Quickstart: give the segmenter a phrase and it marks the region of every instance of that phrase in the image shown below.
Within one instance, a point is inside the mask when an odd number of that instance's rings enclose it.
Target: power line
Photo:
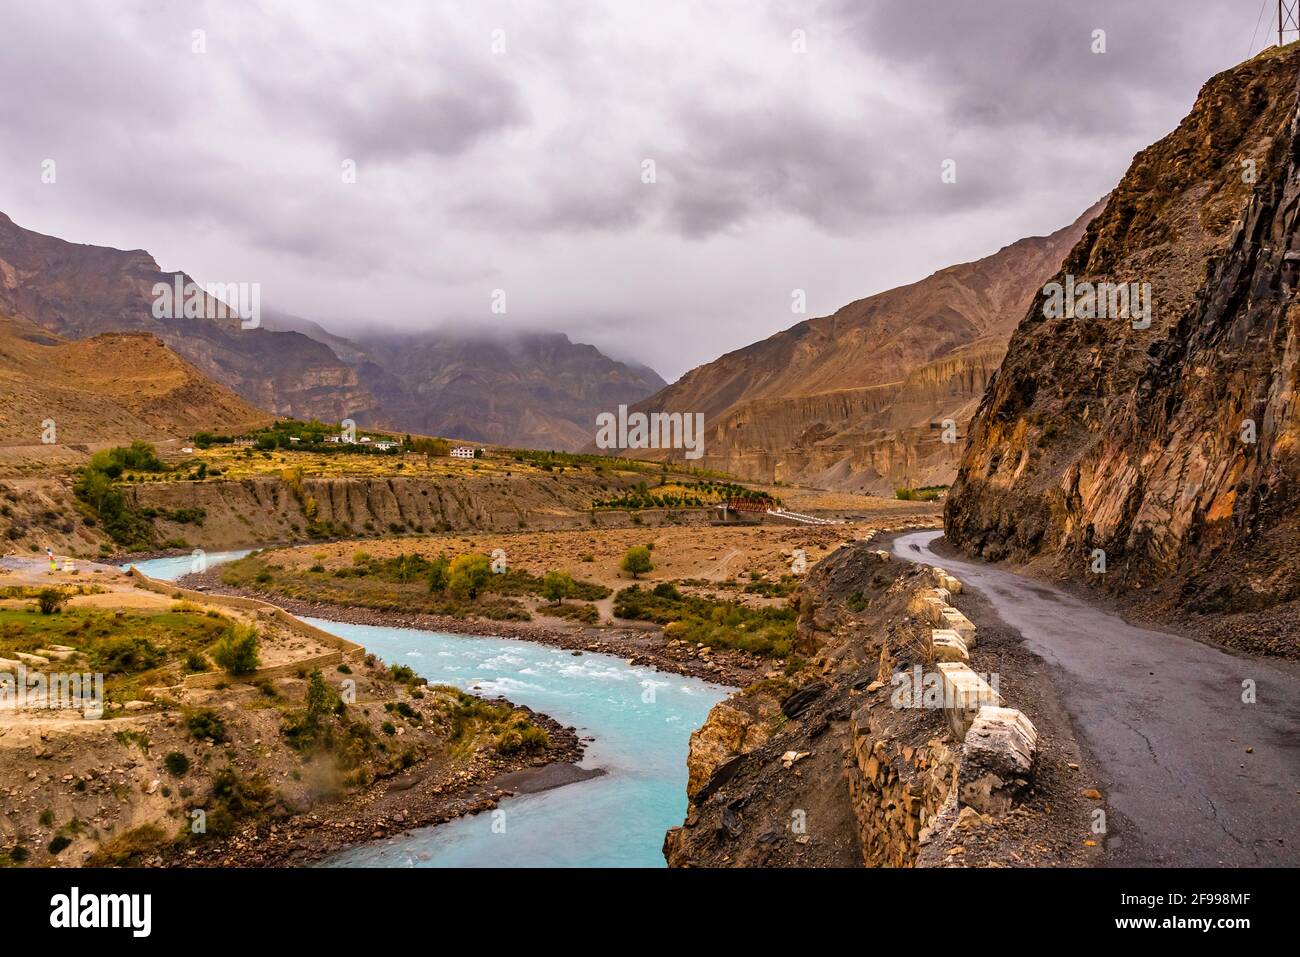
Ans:
[[[1252,36],[1248,50],[1247,60],[1254,54],[1254,45],[1255,39],[1258,34],[1259,27],[1262,22],[1264,12],[1268,4],[1269,0],[1263,0]]]

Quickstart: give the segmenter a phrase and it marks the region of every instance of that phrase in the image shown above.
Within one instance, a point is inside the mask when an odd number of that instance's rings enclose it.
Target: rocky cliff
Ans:
[[[1300,127],[1297,120],[1298,46],[1270,50],[1210,80],[1177,130],[1140,153],[1055,280],[1076,290],[1074,317],[1057,314],[1057,289],[1041,290],[1011,339],[1007,354],[977,412],[945,512],[948,539],[988,559],[1041,560],[1078,579],[1141,599],[1156,611],[1253,615],[1214,629],[1222,640],[1260,651],[1300,654],[1295,601],[1300,595],[1300,410],[1295,400],[1300,366],[1300,314],[1295,301],[1300,265]],[[1150,319],[1122,315],[1122,300],[1090,310],[1078,291],[1085,282],[1150,284]]]
[[[775,671],[714,706],[705,725],[692,734],[688,759],[688,811],[683,825],[667,832],[663,851],[670,866],[861,867],[1079,865],[1094,861],[1099,852],[1087,836],[1089,809],[1079,796],[1080,752],[1053,691],[1016,634],[1000,625],[982,626],[977,644],[973,622],[958,614],[969,631],[969,645],[962,643],[963,663],[999,686],[1007,707],[998,707],[996,689],[986,699],[926,691],[956,661],[935,650],[933,622],[919,610],[942,594],[981,620],[982,598],[935,589],[936,569],[896,561],[863,543],[842,547],[812,568],[800,589],[797,652],[781,673]],[[1028,734],[1014,743],[986,733],[985,723],[1011,719]]]
[[[235,480],[175,481],[122,486],[130,502],[150,518],[155,542],[160,546],[218,550],[310,541],[320,535],[374,537],[417,532],[585,529],[631,525],[629,513],[611,510],[594,520],[589,506],[594,497],[633,488],[635,476],[556,474],[506,476],[470,473],[464,476],[422,477],[413,476],[304,478],[300,481],[274,476]],[[0,478],[0,550],[40,553],[48,546],[63,554],[89,558],[115,547],[98,523],[87,521],[72,492],[72,479],[50,467],[43,477]]]
[[[1070,225],[1046,237],[1024,238],[981,260],[946,268],[919,282],[851,303],[832,315],[807,320],[769,338],[697,368],[637,407],[643,410],[704,412],[707,432],[704,464],[756,480],[802,482],[836,488],[892,493],[897,486],[948,485],[956,472],[959,445],[942,441],[942,422],[951,417],[962,434],[1002,355],[1007,340],[1031,298],[1082,234],[1100,203]]]

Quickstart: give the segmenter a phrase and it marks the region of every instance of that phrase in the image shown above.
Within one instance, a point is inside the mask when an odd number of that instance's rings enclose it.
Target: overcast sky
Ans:
[[[165,269],[183,269],[202,281],[261,282],[263,305],[311,318],[344,335],[360,326],[549,329],[653,367],[671,381],[690,368],[793,324],[792,289],[804,289],[811,316],[1066,224],[1115,184],[1136,152],[1176,126],[1206,79],[1263,48],[1276,4],[1254,0],[835,0],[828,2],[490,2],[57,2],[0,0],[0,209],[26,227],[75,241],[149,250]],[[495,289],[505,290],[506,315],[490,311]],[[956,161],[956,183],[940,180],[947,159]],[[41,182],[46,159],[55,160],[55,183]],[[1105,30],[1105,53],[1093,53],[1095,30]],[[646,159],[654,161],[655,183],[643,182]],[[355,162],[355,183],[343,182],[347,160]]]

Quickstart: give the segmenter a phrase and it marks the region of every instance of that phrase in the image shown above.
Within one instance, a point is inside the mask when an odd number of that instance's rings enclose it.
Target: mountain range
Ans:
[[[592,346],[575,343],[559,333],[426,332],[401,336],[375,336],[356,342],[328,332],[317,324],[267,309],[258,328],[245,328],[238,318],[158,318],[154,313],[155,285],[193,282],[189,275],[163,272],[148,252],[77,244],[22,228],[0,212],[0,315],[24,319],[64,340],[81,340],[107,333],[137,332],[152,335],[188,364],[259,409],[276,416],[339,421],[348,417],[365,425],[522,447],[575,448],[590,440],[597,413],[644,398],[666,384],[652,369],[611,360]]]
[[[698,367],[669,387],[652,369],[614,360],[559,333],[454,332],[384,333],[374,329],[345,338],[311,320],[266,308],[258,328],[244,328],[238,318],[156,318],[153,307],[155,285],[192,282],[188,275],[162,272],[148,252],[76,244],[21,228],[0,213],[0,310],[70,341],[125,331],[155,336],[184,362],[270,415],[338,421],[349,417],[362,425],[503,445],[568,450],[593,447],[595,415],[628,404],[638,411],[703,412],[707,428],[703,464],[745,478],[892,494],[896,487],[947,486],[955,475],[965,428],[997,367],[1020,316],[1103,205],[1099,202],[1071,224],[1046,236],[1021,239],[978,261],[943,268],[926,279],[851,303],[829,316],[814,318]]]
[[[704,412],[706,422],[705,465],[751,479],[893,494],[896,488],[948,485],[955,475],[966,426],[1004,354],[1008,340],[1027,307],[1103,206],[1104,199],[1049,236],[1021,239],[980,260],[942,269],[925,279],[850,303],[831,315],[811,319],[692,370],[675,383],[636,406],[637,411]]]

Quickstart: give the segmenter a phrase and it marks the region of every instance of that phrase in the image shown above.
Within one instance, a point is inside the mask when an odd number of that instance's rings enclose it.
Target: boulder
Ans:
[[[1031,786],[1037,743],[1037,731],[1024,713],[1014,709],[987,705],[980,709],[966,734],[958,777],[958,798],[960,803],[984,814],[999,816],[1006,814]]]

